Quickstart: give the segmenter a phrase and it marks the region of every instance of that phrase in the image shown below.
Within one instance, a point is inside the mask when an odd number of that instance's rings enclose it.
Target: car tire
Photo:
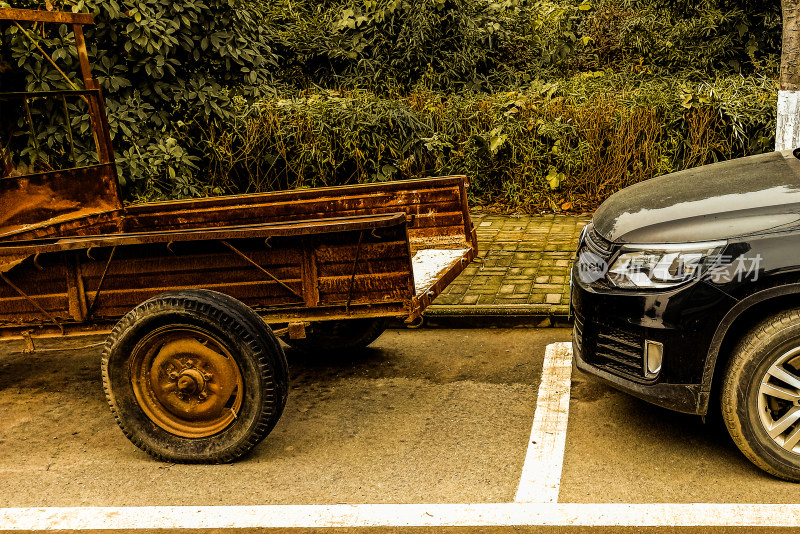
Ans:
[[[783,479],[800,483],[800,310],[790,310],[770,317],[748,333],[738,344],[726,367],[720,395],[722,416],[729,433],[738,447],[751,462],[768,473]]]
[[[322,352],[333,352],[356,351],[364,349],[373,342],[386,330],[388,322],[386,318],[371,318],[367,319],[355,319],[313,322],[304,339],[291,339],[287,336],[282,338],[289,346],[308,354],[318,354]]]
[[[208,290],[182,290],[163,294],[150,299],[135,308],[120,320],[107,338],[101,362],[104,389],[113,414],[124,433],[135,445],[156,458],[164,461],[186,463],[221,463],[233,461],[248,452],[272,430],[280,417],[286,402],[288,389],[288,368],[283,351],[271,330],[252,309],[230,296]]]

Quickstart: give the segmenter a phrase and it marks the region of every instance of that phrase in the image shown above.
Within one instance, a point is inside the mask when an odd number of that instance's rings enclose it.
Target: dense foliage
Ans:
[[[95,70],[106,95],[120,171],[129,198],[138,200],[406,178],[442,173],[464,173],[472,176],[474,200],[512,209],[590,209],[618,188],[665,172],[771,149],[773,141],[776,76],[780,38],[780,3],[745,0],[261,0],[238,2],[229,0],[54,0],[55,8],[94,12],[98,25],[88,36]],[[15,26],[5,26],[0,75],[3,91],[17,83],[31,89],[63,86],[62,78]],[[47,125],[37,130],[37,144],[27,137],[24,157],[46,166],[45,148],[67,155],[66,140],[51,109],[33,109],[34,115]],[[33,29],[31,37],[74,75],[77,60],[66,29]],[[85,129],[86,117],[74,102],[71,122]],[[6,0],[16,7],[42,7],[37,0]]]
[[[507,209],[589,209],[620,188],[656,175],[740,155],[768,150],[773,142],[775,97],[772,81],[729,77],[691,87],[668,80],[655,80],[633,84],[626,77],[605,75],[529,85],[526,89],[485,95],[472,93],[444,95],[440,92],[420,91],[401,97],[380,97],[369,91],[317,91],[282,99],[267,99],[248,107],[222,130],[209,129],[204,137],[212,165],[209,170],[215,186],[230,191],[310,187],[441,174],[470,174],[472,199],[494,202]]]
[[[575,0],[571,1],[499,0],[327,0],[279,0],[270,4],[265,17],[276,31],[274,43],[279,46],[283,77],[292,86],[357,87],[392,93],[423,87],[443,91],[469,89],[489,91],[502,90],[537,79],[605,68],[642,73],[706,77],[726,73],[750,73],[774,70],[780,43],[780,3],[743,0]]]
[[[130,195],[161,195],[184,196],[203,193],[204,189],[196,171],[203,166],[203,155],[191,141],[190,133],[193,128],[229,118],[233,98],[258,98],[268,89],[276,59],[269,46],[257,12],[252,9],[240,9],[229,0],[186,0],[179,2],[167,0],[80,0],[76,2],[54,3],[59,8],[93,12],[97,25],[86,29],[86,39],[94,73],[103,88],[118,162],[120,178]],[[7,72],[0,80],[3,90],[29,90],[68,89],[73,86],[37,50],[37,46],[46,51],[71,80],[79,80],[77,54],[72,33],[66,26],[43,26],[24,30],[7,23],[4,32],[2,61]],[[39,102],[34,111],[38,141],[27,139],[27,154],[46,166],[53,152],[66,151],[62,116],[52,107],[59,102]],[[85,133],[89,126],[89,118],[78,102],[70,101],[74,130]],[[89,141],[76,146],[79,162],[92,152]],[[13,1],[13,7],[34,8],[41,6],[35,0]],[[19,126],[27,133],[27,125],[20,116]]]

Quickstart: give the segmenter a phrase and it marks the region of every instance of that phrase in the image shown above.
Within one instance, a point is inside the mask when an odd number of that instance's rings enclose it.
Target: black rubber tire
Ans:
[[[364,349],[378,338],[387,328],[388,320],[384,318],[369,318],[367,319],[355,319],[314,322],[307,331],[305,339],[290,339],[286,336],[281,338],[290,346],[308,354],[318,354],[322,352],[335,352],[356,351]]]
[[[150,299],[135,308],[120,320],[106,340],[101,365],[104,389],[113,414],[124,433],[135,445],[156,458],[165,461],[185,463],[221,463],[230,462],[244,455],[269,434],[279,419],[286,403],[288,391],[288,367],[283,350],[271,330],[252,309],[230,296],[207,290],[184,290],[165,293]],[[157,328],[185,325],[210,332],[222,342],[238,366],[244,388],[244,393],[238,415],[227,427],[213,436],[198,438],[181,437],[165,430],[153,422],[142,410],[133,391],[129,358],[138,341]]]
[[[750,461],[763,470],[777,477],[794,482],[800,482],[800,455],[786,450],[772,440],[759,417],[758,398],[762,378],[774,363],[789,349],[800,346],[800,310],[790,310],[770,317],[746,334],[738,344],[726,367],[720,395],[722,416],[729,433],[738,447]]]

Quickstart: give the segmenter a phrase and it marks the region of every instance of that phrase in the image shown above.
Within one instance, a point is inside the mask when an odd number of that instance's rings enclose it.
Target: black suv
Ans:
[[[704,415],[719,398],[723,419],[736,444],[752,462],[772,475],[800,482],[800,159],[800,150],[770,153],[710,165],[655,178],[620,191],[602,205],[582,233],[571,279],[571,310],[575,317],[573,343],[578,368],[601,378],[626,392],[661,406],[686,413]]]

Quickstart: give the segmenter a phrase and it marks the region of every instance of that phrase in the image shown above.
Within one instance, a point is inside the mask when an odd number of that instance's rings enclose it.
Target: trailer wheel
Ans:
[[[164,461],[218,463],[233,461],[248,452],[270,432],[280,417],[286,402],[288,387],[288,369],[284,353],[271,330],[253,310],[239,301],[221,293],[204,290],[184,290],[162,294],[141,304],[120,320],[107,339],[102,358],[103,383],[109,405],[125,435],[138,447],[155,457]]]
[[[796,482],[800,481],[800,310],[792,310],[772,316],[745,335],[738,345],[726,369],[721,392],[722,415],[731,437],[739,448],[756,466],[778,477]]]
[[[287,336],[281,338],[290,346],[306,353],[313,354],[322,351],[331,351],[335,352],[359,350],[363,349],[373,342],[386,330],[388,322],[386,318],[371,318],[367,319],[355,319],[313,322],[304,339],[291,339]]]

